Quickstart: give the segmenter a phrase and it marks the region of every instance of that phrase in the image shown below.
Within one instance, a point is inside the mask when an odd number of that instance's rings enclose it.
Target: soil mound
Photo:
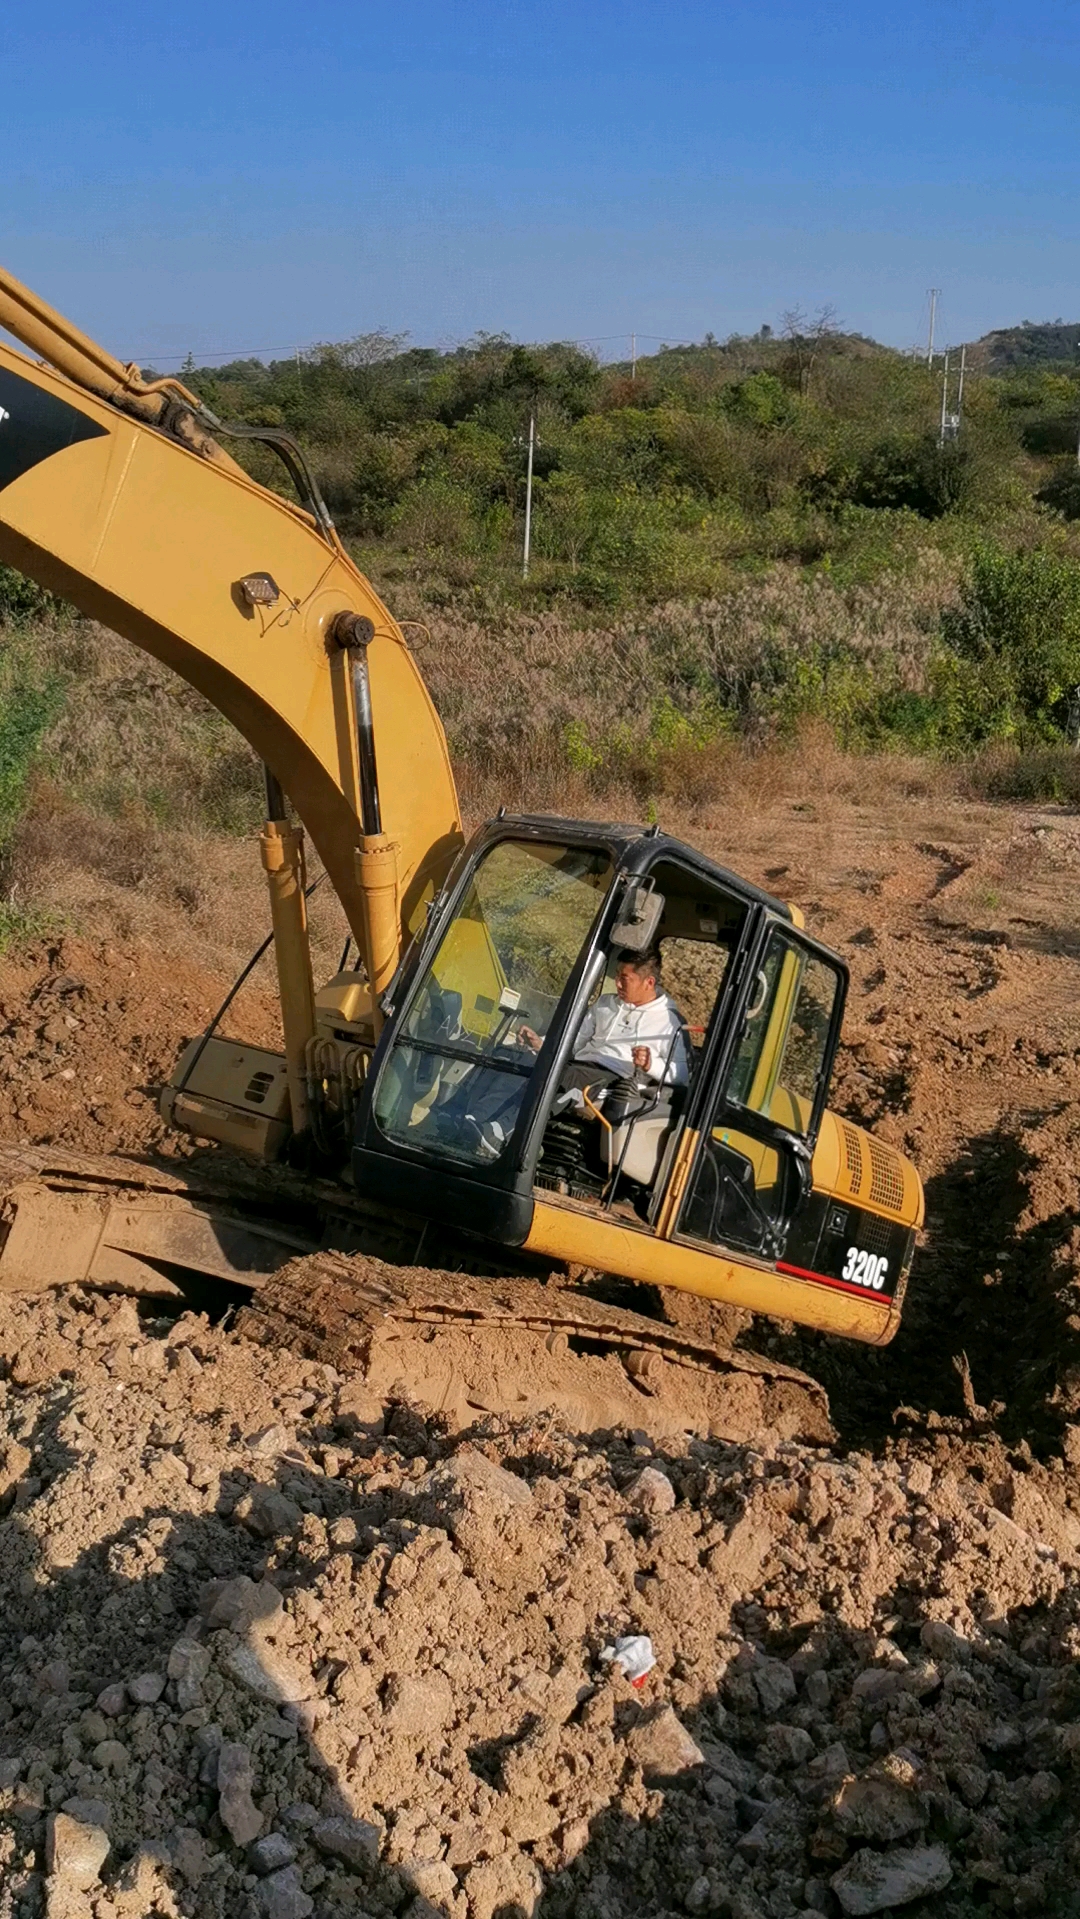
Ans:
[[[1075,1808],[1080,1726],[1079,1514],[1072,1473],[1008,1453],[995,1439],[907,1438],[877,1460],[784,1441],[752,1447],[650,1438],[630,1430],[575,1434],[557,1419],[482,1420],[463,1433],[404,1397],[383,1398],[331,1368],[257,1348],[196,1316],[141,1321],[133,1303],[75,1292],[0,1304],[0,1547],[5,1601],[0,1617],[0,1913],[213,1916],[407,1914],[493,1919],[495,1914],[719,1914],[744,1919],[889,1910],[925,1894],[948,1919],[989,1910],[1068,1913],[1080,1861]],[[638,1690],[601,1654],[625,1634],[649,1634],[657,1663]],[[1080,1428],[1069,1429],[1069,1458],[1080,1461]]]

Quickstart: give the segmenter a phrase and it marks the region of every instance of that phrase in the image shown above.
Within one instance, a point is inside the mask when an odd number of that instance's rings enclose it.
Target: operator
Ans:
[[[616,961],[615,992],[602,995],[585,1015],[574,1041],[573,1057],[561,1075],[560,1091],[580,1093],[589,1087],[594,1101],[613,1087],[644,1079],[658,1085],[683,1086],[688,1082],[690,1059],[684,1019],[662,987],[660,955],[654,951],[643,954],[623,952]],[[524,1024],[518,1031],[519,1042],[536,1052],[542,1046],[542,1036]]]

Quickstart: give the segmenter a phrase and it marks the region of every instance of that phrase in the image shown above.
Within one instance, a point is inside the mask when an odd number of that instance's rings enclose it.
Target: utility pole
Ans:
[[[962,414],[962,409],[965,373],[966,359],[966,344],[962,344],[957,401],[957,411],[958,427]]]
[[[631,380],[636,382],[636,331],[631,336]]]
[[[535,435],[535,410],[530,412],[527,466],[527,475],[522,578],[527,581],[529,573],[531,534],[532,500]]]
[[[929,292],[930,305],[927,362],[928,367],[932,365],[934,349],[934,339],[937,302],[940,294],[941,289],[931,288]]]
[[[949,372],[949,352],[946,348],[944,361],[939,436],[939,447],[944,447],[946,435],[947,403],[947,395]]]

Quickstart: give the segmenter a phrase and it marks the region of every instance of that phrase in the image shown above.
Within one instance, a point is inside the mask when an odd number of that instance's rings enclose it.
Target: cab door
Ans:
[[[697,1145],[678,1214],[674,1237],[738,1250],[772,1262],[782,1255],[791,1226],[810,1194],[812,1157],[842,1017],[847,972],[834,957],[785,923],[769,921],[734,1013],[735,1035],[719,1055],[720,1083],[705,1094],[699,1112]]]

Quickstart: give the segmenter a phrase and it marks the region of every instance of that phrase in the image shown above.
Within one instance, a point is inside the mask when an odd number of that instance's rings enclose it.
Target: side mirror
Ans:
[[[650,881],[630,887],[620,918],[611,930],[613,946],[633,952],[647,952],[653,944],[665,909],[665,897],[655,890]]]

